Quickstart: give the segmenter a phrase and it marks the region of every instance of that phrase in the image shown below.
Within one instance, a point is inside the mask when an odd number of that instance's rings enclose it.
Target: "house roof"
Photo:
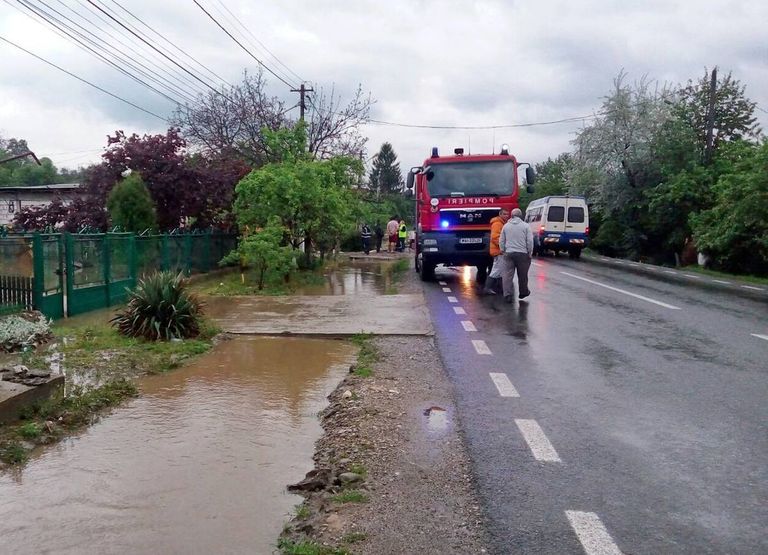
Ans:
[[[51,191],[69,191],[77,189],[80,187],[80,183],[63,183],[61,184],[33,185],[34,186],[0,186],[0,193],[5,192],[38,192],[50,190]]]

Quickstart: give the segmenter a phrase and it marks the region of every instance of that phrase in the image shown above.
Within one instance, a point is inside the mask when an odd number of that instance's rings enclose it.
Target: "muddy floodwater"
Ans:
[[[0,475],[0,553],[243,553],[270,554],[287,515],[302,498],[285,492],[285,485],[299,480],[312,468],[313,447],[322,432],[316,415],[327,403],[325,397],[345,374],[356,353],[350,345],[341,341],[247,336],[227,341],[186,367],[164,375],[141,379],[141,396],[73,438],[38,452],[19,473]]]

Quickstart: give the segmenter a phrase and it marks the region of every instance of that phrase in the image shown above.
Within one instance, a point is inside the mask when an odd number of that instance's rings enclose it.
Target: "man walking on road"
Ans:
[[[502,278],[503,259],[499,241],[502,229],[505,223],[509,220],[510,214],[508,209],[502,207],[498,216],[491,219],[490,244],[490,256],[494,258],[492,268],[487,278],[483,293],[487,295],[496,295],[495,289],[497,281]]]
[[[514,208],[511,213],[512,218],[503,226],[499,240],[499,245],[503,253],[504,265],[502,282],[505,301],[509,303],[513,302],[514,285],[513,280],[515,273],[517,274],[519,293],[519,298],[523,299],[531,294],[528,288],[528,271],[530,266],[533,249],[533,236],[530,228],[527,223],[522,220],[522,211],[518,208]]]
[[[382,241],[384,233],[380,224],[381,223],[377,221],[374,229],[376,252],[379,253],[381,252]]]

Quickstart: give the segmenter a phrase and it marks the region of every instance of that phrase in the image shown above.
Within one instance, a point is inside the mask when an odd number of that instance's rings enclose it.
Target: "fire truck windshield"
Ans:
[[[494,196],[511,195],[514,189],[514,169],[512,160],[502,160],[498,161],[441,163],[431,165],[427,171],[427,184],[430,197],[471,196]]]

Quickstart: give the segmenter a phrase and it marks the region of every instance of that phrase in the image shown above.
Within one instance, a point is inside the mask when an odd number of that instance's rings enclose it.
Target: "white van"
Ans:
[[[571,258],[576,259],[580,257],[582,249],[588,245],[589,223],[588,209],[584,196],[550,196],[535,200],[528,205],[525,216],[525,221],[529,223],[534,237],[534,254],[538,254],[544,251],[559,252],[568,252]]]

